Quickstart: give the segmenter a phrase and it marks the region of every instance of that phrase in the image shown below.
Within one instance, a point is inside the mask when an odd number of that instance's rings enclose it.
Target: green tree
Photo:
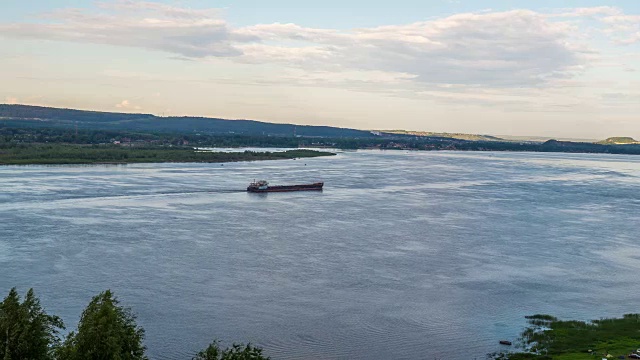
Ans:
[[[135,360],[148,359],[144,355],[146,348],[143,344],[144,334],[144,329],[138,326],[135,321],[136,317],[129,308],[125,308],[121,306],[110,290],[108,290],[94,297],[87,307],[82,313],[77,332],[71,332],[57,354],[59,360]]]
[[[245,344],[233,344],[231,348],[223,349],[220,348],[218,341],[213,341],[206,349],[199,352],[192,360],[269,360],[269,358],[262,355],[262,349],[251,345],[251,344],[243,345]]]
[[[44,311],[32,288],[28,291],[22,304],[16,289],[14,287],[0,305],[0,355],[3,360],[17,359],[44,360],[53,358],[53,350],[60,344],[59,329],[65,329],[62,320],[55,316],[50,316]]]

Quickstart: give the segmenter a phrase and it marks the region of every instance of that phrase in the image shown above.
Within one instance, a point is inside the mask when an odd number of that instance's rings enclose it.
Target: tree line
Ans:
[[[494,151],[537,152],[589,153],[631,154],[640,155],[640,144],[617,145],[549,140],[545,142],[488,141],[484,140],[476,141],[434,136],[416,136],[395,134],[373,137],[324,137],[249,135],[234,134],[188,133],[182,133],[167,131],[141,131],[73,129],[65,128],[44,128],[42,124],[36,124],[40,127],[16,126],[2,126],[7,121],[0,121],[0,150],[27,144],[78,144],[87,145],[110,144],[114,142],[139,146],[172,147],[275,147],[286,148],[309,147],[323,147],[343,149],[380,149],[425,150]]]
[[[200,132],[224,134],[291,136],[299,135],[308,136],[337,137],[370,137],[374,136],[368,131],[326,126],[317,126],[271,123],[249,120],[230,120],[215,118],[193,117],[186,116],[176,117],[161,117],[148,114],[140,114],[112,113],[18,105],[0,104],[0,119],[4,123],[19,127],[28,126],[34,126],[56,128],[73,128],[77,127],[95,130],[112,130],[141,131],[145,132],[161,130],[167,132],[183,133]]]
[[[130,308],[124,307],[111,291],[107,290],[95,296],[81,314],[77,329],[62,337],[61,332],[66,329],[61,318],[47,313],[31,288],[22,300],[14,287],[0,304],[0,359],[5,360],[145,360],[147,347],[143,343],[145,335],[144,329],[136,323],[136,317]],[[250,344],[236,344],[223,349],[218,341],[214,341],[207,347],[196,354],[191,360],[263,360],[270,359],[262,354],[263,350]]]
[[[252,151],[236,152],[225,152],[197,151],[192,148],[184,147],[138,146],[98,145],[52,144],[19,144],[9,147],[4,147],[0,143],[0,165],[62,164],[115,164],[138,163],[185,162],[193,162],[214,163],[248,161],[291,159],[336,155],[332,153],[300,149],[275,152],[256,152]]]

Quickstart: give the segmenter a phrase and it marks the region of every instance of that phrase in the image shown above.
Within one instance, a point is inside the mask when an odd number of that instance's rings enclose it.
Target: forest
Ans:
[[[231,120],[212,118],[183,116],[179,117],[164,117],[147,114],[136,114],[101,112],[20,105],[0,104],[0,127],[19,127],[52,128],[62,129],[67,128],[73,128],[97,130],[120,130],[144,132],[153,132],[158,131],[180,133],[184,134],[193,133],[228,135],[238,134],[243,135],[337,137],[374,137],[372,133],[367,131],[326,126],[316,126],[272,123],[250,120]]]
[[[92,145],[102,145],[104,150],[112,149],[116,157],[126,151],[119,152],[106,145],[117,145],[121,148],[125,147],[136,148],[154,147],[158,151],[181,147],[189,148],[200,147],[222,148],[231,147],[325,148],[344,149],[420,150],[435,151],[440,150],[463,151],[499,151],[532,152],[595,153],[640,155],[640,144],[617,145],[549,140],[545,142],[477,141],[439,137],[413,136],[402,135],[398,137],[348,138],[285,136],[265,136],[232,134],[218,135],[211,135],[195,133],[185,134],[172,132],[150,131],[67,129],[63,128],[3,127],[0,121],[0,151],[6,154],[13,148],[23,151],[31,151],[28,145],[61,144]],[[183,160],[207,161],[193,156]],[[99,161],[116,161],[110,155]],[[32,151],[43,150],[36,146]]]
[[[256,152],[252,151],[232,152],[197,151],[190,147],[156,146],[151,145],[135,146],[123,146],[110,144],[102,145],[87,145],[54,143],[46,144],[0,144],[0,165],[64,164],[116,164],[139,163],[184,162],[220,163],[227,162],[269,160],[292,159],[336,155],[333,153],[301,149],[276,152]]]

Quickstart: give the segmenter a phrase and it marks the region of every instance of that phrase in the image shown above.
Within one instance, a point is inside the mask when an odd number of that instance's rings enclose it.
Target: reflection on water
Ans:
[[[91,296],[109,287],[139,314],[139,322],[145,327],[150,355],[155,359],[186,359],[213,339],[248,341],[263,346],[273,359],[394,359],[483,357],[485,353],[496,350],[498,339],[511,338],[524,326],[523,315],[541,313],[584,319],[640,311],[638,268],[640,209],[640,157],[559,154],[359,151],[328,158],[224,164],[153,164],[118,166],[0,167],[0,289],[35,287],[49,311],[61,315],[72,329]],[[264,178],[279,184],[325,181],[324,192],[248,194],[243,191],[253,178]]]

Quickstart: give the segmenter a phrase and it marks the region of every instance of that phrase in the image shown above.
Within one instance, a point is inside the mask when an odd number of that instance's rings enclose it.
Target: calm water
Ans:
[[[525,324],[523,316],[534,313],[552,313],[562,317],[585,319],[640,311],[640,157],[555,154],[361,151],[344,153],[332,158],[225,164],[159,164],[118,166],[0,167],[0,288],[3,296],[15,285],[23,292],[33,286],[50,312],[61,315],[71,329],[92,296],[109,287],[139,315],[139,322],[147,331],[147,343],[152,359],[186,359],[213,339],[249,341],[264,347],[273,359],[470,359],[498,349],[498,339],[513,339]],[[252,179],[268,178],[273,184],[325,180],[327,189],[321,193],[248,194],[242,191]]]

